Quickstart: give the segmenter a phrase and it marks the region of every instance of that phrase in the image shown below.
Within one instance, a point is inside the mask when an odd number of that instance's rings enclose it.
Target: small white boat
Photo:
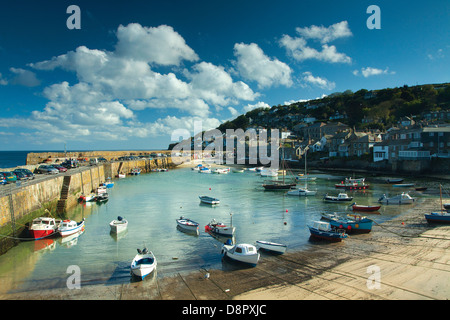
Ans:
[[[295,188],[297,189],[292,189],[287,192],[288,195],[299,196],[315,196],[317,192],[318,191],[307,190],[309,189],[303,188]]]
[[[117,176],[119,178],[126,178],[126,174],[122,173],[118,173]]]
[[[97,194],[91,193],[87,195],[84,195],[80,196],[79,201],[84,202],[91,202],[96,200]]]
[[[296,177],[295,176],[296,180],[305,181],[314,181],[318,178],[317,177],[305,176],[299,176],[301,177]]]
[[[228,237],[232,237],[235,231],[235,227],[231,226],[228,226],[220,222],[217,222],[214,218],[209,224],[205,226],[205,231],[207,232],[211,232],[220,235]]]
[[[199,173],[211,173],[211,169],[207,167],[202,167],[199,171]]]
[[[138,253],[134,258],[131,263],[130,270],[131,274],[141,279],[142,280],[156,269],[157,265],[156,259],[152,252],[147,250],[147,248],[142,249],[144,250],[137,249]]]
[[[109,225],[110,225],[110,228],[111,232],[115,233],[119,233],[127,229],[128,223],[128,221],[120,216],[118,216],[118,218],[114,220],[111,221]]]
[[[63,220],[59,226],[57,230],[63,238],[64,237],[79,232],[79,231],[84,229],[84,223],[85,219],[83,218],[82,222],[77,222],[73,220]]]
[[[281,254],[285,253],[287,248],[287,245],[283,244],[265,241],[257,240],[256,243],[256,247],[259,249],[261,249],[270,251]]]
[[[244,169],[243,169],[236,168],[232,169],[233,173],[243,173],[244,171]]]
[[[109,197],[109,194],[107,193],[101,193],[96,196],[95,201],[100,202],[104,202],[108,201]]]
[[[233,260],[237,261],[256,266],[259,260],[260,256],[255,246],[248,244],[242,244],[230,245],[224,244],[222,248],[222,253],[227,257]]]
[[[260,175],[263,177],[274,177],[278,176],[278,169],[274,169],[266,168],[267,169],[263,169],[260,171]]]
[[[208,204],[215,205],[220,203],[220,201],[219,199],[207,196],[199,196],[200,201],[203,203]]]
[[[227,168],[216,168],[214,171],[214,173],[221,174],[227,174],[229,173],[229,169]]]
[[[132,175],[140,175],[141,171],[141,169],[139,168],[133,168],[130,173]]]
[[[353,197],[349,197],[346,193],[339,193],[338,196],[328,196],[330,195],[326,194],[323,199],[325,202],[345,202],[350,201],[354,198]]]
[[[112,182],[110,177],[108,177],[104,183],[102,185],[106,186],[106,188],[112,188],[114,186],[114,182]]]
[[[100,185],[97,189],[96,193],[98,194],[96,195],[99,195],[107,192],[107,186],[105,185]]]
[[[190,219],[185,218],[182,216],[178,219],[176,219],[177,225],[182,229],[186,231],[198,233],[198,231],[199,223],[196,222]]]
[[[414,202],[415,202],[415,198],[412,198],[408,193],[404,193],[404,191],[402,194],[389,198],[384,194],[383,195],[378,201],[379,203],[390,204],[410,204]]]

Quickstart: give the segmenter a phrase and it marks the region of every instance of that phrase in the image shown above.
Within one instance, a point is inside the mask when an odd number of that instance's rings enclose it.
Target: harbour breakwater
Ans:
[[[171,168],[175,167],[171,157],[161,157],[163,158],[108,162],[90,166],[83,166],[78,168],[70,169],[63,174],[51,175],[37,175],[35,180],[0,186],[0,255],[5,252],[19,241],[27,239],[28,235],[28,227],[33,219],[40,216],[49,216],[64,218],[67,211],[77,205],[81,195],[91,193],[109,177],[113,178],[119,173],[129,174],[133,168],[140,168],[142,173],[147,173],[157,168]],[[38,165],[27,165],[26,167],[32,170]]]

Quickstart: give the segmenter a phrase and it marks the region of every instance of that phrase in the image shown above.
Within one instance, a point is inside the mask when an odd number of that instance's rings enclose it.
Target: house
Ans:
[[[373,148],[373,147],[377,142],[381,142],[381,136],[377,134],[367,133],[356,133],[355,131],[355,138],[353,139],[349,139],[350,144],[349,149],[349,154],[355,156],[361,156],[365,154],[369,154]]]
[[[373,162],[376,162],[385,160],[389,160],[389,145],[388,141],[380,141],[382,142],[378,142],[373,145]]]

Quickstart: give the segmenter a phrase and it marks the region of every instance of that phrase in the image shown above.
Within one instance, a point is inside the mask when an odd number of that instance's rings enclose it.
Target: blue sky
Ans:
[[[155,1],[26,1],[0,3],[0,150],[63,150],[65,144],[68,150],[166,149],[176,128],[194,131],[194,121],[201,121],[203,129],[215,128],[221,123],[256,107],[266,107],[319,97],[344,90],[377,89],[407,85],[448,82],[450,71],[450,4],[449,0],[433,1],[270,1],[265,0]],[[381,29],[368,29],[366,22],[371,15],[365,12],[371,4],[380,7]],[[77,5],[81,12],[80,29],[67,29],[66,21],[72,15],[65,12],[70,5]]]

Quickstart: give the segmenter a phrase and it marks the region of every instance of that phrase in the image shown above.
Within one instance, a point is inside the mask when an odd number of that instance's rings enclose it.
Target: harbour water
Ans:
[[[81,272],[81,284],[118,284],[132,281],[129,267],[137,249],[145,246],[155,254],[158,262],[158,278],[178,273],[202,269],[214,269],[231,270],[240,267],[221,260],[221,246],[226,239],[217,239],[204,232],[204,228],[213,218],[226,224],[232,223],[236,228],[235,239],[237,243],[254,243],[258,240],[286,243],[289,250],[303,250],[311,245],[307,225],[319,219],[322,212],[352,212],[347,204],[323,203],[322,196],[326,193],[338,195],[339,191],[333,186],[344,177],[325,174],[315,174],[317,181],[308,183],[308,189],[317,190],[317,195],[313,197],[302,197],[288,196],[282,191],[265,191],[261,186],[264,178],[253,172],[221,174],[201,174],[188,168],[181,168],[165,172],[143,174],[115,180],[115,186],[109,190],[109,201],[100,205],[96,203],[81,204],[66,214],[68,218],[79,221],[85,217],[85,231],[80,235],[64,238],[52,238],[34,241],[23,241],[0,257],[0,267],[1,291],[15,292],[53,288],[64,288],[71,273],[70,266],[77,266]],[[372,182],[369,190],[348,192],[359,205],[374,204],[383,193],[394,195],[402,191],[389,185]],[[382,206],[378,214],[365,214],[378,223],[406,213],[413,205]],[[198,236],[185,233],[176,228],[176,221],[181,215],[200,223]],[[118,236],[110,234],[109,222],[120,216],[129,221],[128,230]],[[220,205],[214,206],[201,204],[198,195],[209,195],[220,199]],[[440,197],[435,195],[426,195],[412,191],[410,195],[417,195],[419,203],[424,197]]]

